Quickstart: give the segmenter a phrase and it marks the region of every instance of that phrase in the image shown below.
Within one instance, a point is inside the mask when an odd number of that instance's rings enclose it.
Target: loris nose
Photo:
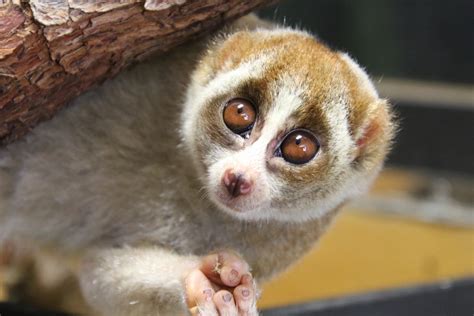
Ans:
[[[244,175],[240,173],[236,173],[230,169],[225,171],[222,181],[227,190],[232,197],[238,197],[239,195],[243,195],[248,194],[251,190],[252,186],[251,182],[245,179]]]

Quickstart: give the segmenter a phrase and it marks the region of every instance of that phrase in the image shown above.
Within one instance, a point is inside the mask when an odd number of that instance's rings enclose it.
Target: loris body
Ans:
[[[232,25],[225,36],[214,37],[207,43],[194,43],[138,66],[76,100],[73,105],[37,128],[24,140],[0,150],[0,238],[54,249],[61,254],[75,254],[84,259],[77,273],[85,299],[94,309],[106,315],[180,315],[188,308],[206,314],[244,314],[245,302],[236,291],[243,288],[250,290],[254,299],[255,290],[245,276],[250,268],[254,278],[261,281],[288,267],[314,244],[340,206],[348,199],[366,190],[381,167],[392,137],[392,126],[386,101],[380,99],[366,75],[347,55],[331,50],[307,33],[286,28],[273,28],[253,17],[247,17]],[[218,252],[216,267],[206,271],[207,255]],[[223,300],[229,288],[233,289],[233,305]],[[257,313],[253,304],[249,304],[248,313]],[[205,298],[212,287],[211,303]],[[217,287],[226,289],[217,293]]]

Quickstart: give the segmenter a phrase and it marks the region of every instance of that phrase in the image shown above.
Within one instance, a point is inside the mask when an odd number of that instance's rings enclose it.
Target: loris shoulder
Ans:
[[[83,262],[77,274],[84,297],[93,309],[107,315],[177,314],[189,308],[192,313],[215,314],[256,314],[254,279],[263,280],[287,267],[311,247],[342,203],[366,190],[381,168],[391,142],[394,127],[387,102],[379,97],[367,75],[347,54],[332,50],[308,33],[285,27],[272,26],[251,16],[242,19],[216,36],[189,44],[134,68],[78,99],[54,118],[35,129],[24,141],[13,144],[0,151],[0,175],[3,185],[0,191],[0,237],[20,243],[26,242],[55,249],[58,254],[79,254]]]

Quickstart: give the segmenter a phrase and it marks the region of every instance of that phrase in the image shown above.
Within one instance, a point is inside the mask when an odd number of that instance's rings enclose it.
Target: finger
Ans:
[[[229,251],[222,251],[217,254],[213,254],[205,257],[201,263],[200,269],[210,280],[218,284],[230,287],[234,287],[239,284],[242,276],[249,273],[249,266],[241,257],[234,253]]]
[[[234,289],[233,294],[236,305],[238,309],[239,315],[244,316],[250,315],[250,312],[254,310],[256,300],[255,295],[255,291],[251,287],[240,285]]]
[[[217,315],[217,311],[215,307],[214,303],[212,299],[215,292],[212,287],[211,283],[205,276],[201,271],[196,269],[191,272],[185,279],[186,299],[187,304],[190,309],[191,314],[196,315],[204,314],[207,315]],[[202,312],[205,311],[206,313]]]
[[[256,303],[257,301],[257,289],[254,280],[250,274],[242,275],[241,284],[235,288],[233,292],[234,299],[239,312],[239,315],[244,316],[251,316],[258,315]]]
[[[258,288],[254,278],[253,278],[251,274],[247,274],[243,276],[241,280],[241,284],[246,286],[250,288],[254,291],[255,301],[255,302],[260,298],[261,294],[261,290]]]
[[[214,295],[213,300],[217,310],[220,316],[238,316],[238,312],[233,296],[230,292],[225,290],[221,290]]]

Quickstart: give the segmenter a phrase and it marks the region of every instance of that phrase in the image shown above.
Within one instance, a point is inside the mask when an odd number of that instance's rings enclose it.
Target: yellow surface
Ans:
[[[448,227],[377,215],[345,211],[337,218],[336,222],[314,250],[305,258],[286,273],[264,286],[263,293],[259,306],[266,307],[289,304],[330,297],[409,285],[419,283],[425,283],[447,278],[455,278],[474,275],[474,230]]]

